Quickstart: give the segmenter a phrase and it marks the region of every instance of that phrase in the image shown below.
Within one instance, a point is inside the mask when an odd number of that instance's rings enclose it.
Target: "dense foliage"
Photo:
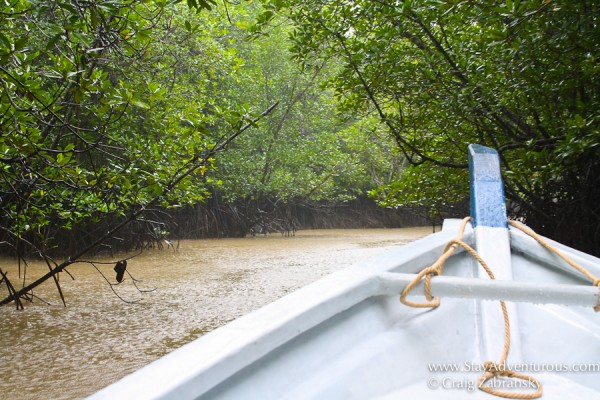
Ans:
[[[570,1],[562,0],[460,1],[421,0],[405,1],[371,0],[333,1],[273,0],[255,29],[259,31],[278,13],[287,16],[296,28],[291,34],[295,57],[308,68],[313,68],[325,60],[337,59],[342,67],[331,82],[345,109],[357,113],[373,112],[385,125],[411,166],[400,180],[380,190],[385,204],[401,205],[418,203],[439,206],[462,199],[467,190],[466,169],[466,149],[469,142],[492,146],[500,152],[508,197],[513,215],[525,218],[528,224],[545,234],[589,252],[600,254],[600,73],[600,4],[595,0]]]
[[[288,27],[280,25],[272,28],[268,35],[255,37],[248,41],[236,40],[235,47],[245,63],[236,76],[239,81],[227,95],[232,103],[260,105],[261,109],[278,100],[279,105],[270,118],[260,125],[255,132],[238,140],[227,153],[218,158],[214,175],[221,184],[218,191],[224,199],[244,210],[242,214],[248,229],[259,223],[258,230],[267,228],[270,211],[296,205],[315,207],[333,202],[344,202],[365,194],[379,183],[388,183],[397,176],[402,159],[377,119],[369,117],[362,118],[340,112],[332,90],[323,85],[334,73],[338,65],[325,61],[312,71],[302,70],[291,58],[289,50]],[[290,227],[294,225],[294,220],[284,222]]]
[[[260,3],[230,4],[191,0],[186,2],[160,0],[54,1],[14,0],[0,4],[0,211],[0,251],[26,259],[33,255],[45,258],[50,272],[10,295],[4,302],[26,294],[30,289],[81,259],[103,250],[118,251],[162,243],[180,207],[196,207],[210,197],[213,214],[233,211],[244,205],[235,235],[247,234],[257,223],[264,226],[266,212],[283,204],[345,201],[374,188],[373,179],[387,174],[384,183],[396,174],[400,159],[376,120],[339,115],[331,90],[321,90],[322,82],[336,67],[324,62],[317,71],[303,71],[289,57],[286,27],[275,28],[269,38],[249,37],[246,30],[261,11]],[[202,225],[203,219],[197,215],[184,221]],[[0,284],[10,285],[10,279],[1,271]],[[53,256],[67,256],[64,262],[53,261]]]
[[[3,301],[24,295],[34,284],[47,280],[85,255],[104,249],[141,247],[164,239],[169,227],[164,219],[176,219],[178,208],[189,222],[203,224],[195,215],[201,204],[206,215],[229,214],[236,218],[236,236],[266,229],[278,210],[338,204],[369,194],[390,208],[421,207],[434,219],[447,212],[462,214],[467,195],[466,150],[469,143],[487,144],[500,152],[511,213],[546,235],[589,252],[600,254],[600,155],[599,108],[600,6],[597,1],[535,0],[488,1],[274,0],[217,3],[211,0],[142,0],[68,1],[6,0],[0,4],[0,251],[25,258],[34,254],[47,260],[50,272]],[[284,229],[295,229],[292,216],[287,215]],[[54,262],[50,255],[67,255],[64,262]],[[0,284],[11,284],[1,268]]]
[[[161,223],[149,220],[146,211],[157,206],[168,207],[200,201],[207,195],[205,173],[213,167],[215,155],[245,128],[256,123],[257,116],[230,106],[225,113],[219,108],[215,88],[239,67],[239,59],[213,35],[204,37],[197,34],[199,20],[211,5],[202,1],[188,1],[186,6],[177,1],[37,1],[13,0],[0,5],[0,95],[1,212],[2,246],[24,258],[31,249],[46,259],[51,271],[18,293],[25,293],[34,285],[58,273],[87,253],[122,239],[117,234],[127,225],[136,225],[150,231],[152,238],[162,237]],[[48,256],[55,252],[70,256],[62,263],[52,261]],[[1,279],[13,290],[5,273]],[[207,14],[204,21],[209,28],[211,20]]]
[[[2,155],[2,223],[4,244],[17,247],[27,242],[42,252],[57,244],[51,238],[81,222],[99,222],[108,215],[119,217],[153,201],[190,201],[202,199],[203,190],[186,190],[197,182],[189,179],[167,191],[163,190],[176,175],[184,160],[192,160],[194,153],[206,150],[207,131],[188,126],[188,119],[209,126],[210,120],[200,111],[198,102],[187,100],[188,94],[179,89],[176,77],[167,80],[164,74],[172,74],[177,55],[167,48],[170,40],[177,40],[168,32],[177,24],[183,24],[163,2],[51,2],[12,1],[0,11],[1,54],[0,79],[3,89],[0,99],[1,128],[0,151]],[[195,93],[205,90],[204,86],[195,86]],[[215,64],[220,55],[213,53]]]

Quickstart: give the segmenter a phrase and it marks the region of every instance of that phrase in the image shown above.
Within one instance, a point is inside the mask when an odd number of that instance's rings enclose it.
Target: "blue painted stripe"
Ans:
[[[506,212],[506,205],[503,184],[501,176],[499,157],[496,150],[476,144],[471,144],[468,148],[469,158],[470,180],[470,208],[474,226],[501,227],[507,228],[508,224]]]

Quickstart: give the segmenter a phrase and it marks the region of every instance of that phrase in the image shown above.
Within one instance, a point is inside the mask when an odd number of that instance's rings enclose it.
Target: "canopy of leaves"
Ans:
[[[432,192],[441,193],[452,187],[452,193],[467,192],[467,181],[448,177],[466,167],[466,149],[470,142],[497,148],[501,155],[507,193],[514,214],[525,218],[530,225],[544,233],[589,252],[600,253],[600,134],[599,130],[600,52],[600,4],[592,0],[572,2],[564,0],[460,1],[418,0],[396,2],[381,0],[336,1],[330,0],[296,1],[271,1],[271,7],[257,26],[257,30],[276,12],[286,15],[296,25],[291,34],[295,58],[306,67],[317,65],[324,60],[337,59],[342,66],[331,82],[345,110],[360,113],[371,111],[385,124],[401,152],[415,168],[388,192],[387,204],[404,204],[418,202],[431,205]],[[448,200],[439,197],[436,207]]]
[[[236,209],[230,211],[244,219],[243,223],[249,228],[267,217],[265,212],[301,204],[307,207],[343,202],[362,196],[376,187],[375,182],[389,182],[397,176],[403,157],[397,153],[390,138],[386,136],[382,125],[376,118],[340,113],[334,91],[326,86],[327,81],[335,72],[337,65],[325,61],[311,69],[302,69],[290,54],[289,28],[280,20],[265,34],[248,38],[247,26],[262,10],[254,4],[242,4],[228,9],[228,24],[223,23],[221,41],[227,41],[243,62],[234,77],[219,87],[223,103],[252,105],[261,108],[278,101],[279,107],[249,135],[242,137],[215,161],[217,169],[209,174],[214,184],[211,191]]]
[[[399,171],[392,163],[399,164],[399,155],[395,155],[389,139],[382,135],[382,127],[376,119],[351,117],[339,113],[333,91],[323,86],[336,66],[325,62],[314,70],[304,71],[291,59],[284,27],[279,26],[266,37],[256,38],[249,43],[240,41],[238,45],[240,56],[244,58],[245,64],[238,75],[240,81],[231,97],[238,103],[250,103],[266,105],[275,101],[280,101],[279,109],[254,133],[238,141],[228,153],[220,157],[217,175],[223,183],[223,192],[230,198],[272,196],[284,201],[299,199],[306,201],[351,199],[373,188],[372,174],[380,175],[387,171],[393,173]]]
[[[52,240],[59,231],[70,231],[75,224],[102,222],[109,217],[123,216],[152,202],[169,206],[202,200],[206,194],[201,178],[210,162],[195,174],[173,184],[173,180],[195,156],[211,149],[213,142],[230,128],[235,129],[246,116],[241,115],[235,121],[223,119],[216,110],[214,88],[238,67],[239,61],[232,52],[211,37],[199,37],[191,33],[192,25],[186,18],[210,24],[211,14],[193,14],[185,5],[164,1],[107,1],[101,2],[16,0],[0,5],[0,162],[0,203],[3,244],[11,246],[19,253],[19,245],[26,242],[44,253],[57,244]],[[209,3],[193,1],[187,6],[200,9],[209,7]]]

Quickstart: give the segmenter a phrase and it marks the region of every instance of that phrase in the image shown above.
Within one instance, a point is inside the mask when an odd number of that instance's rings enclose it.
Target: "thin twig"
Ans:
[[[143,299],[141,298],[140,298],[136,300],[128,300],[124,299],[121,295],[120,296],[114,288],[114,286],[120,285],[118,284],[114,284],[109,281],[109,280],[95,264],[96,263],[90,263],[100,274],[103,278],[108,284],[114,294],[122,301],[129,304],[134,304],[139,302]]]
[[[141,289],[137,286],[137,282],[144,282],[141,280],[135,279],[131,274],[130,272],[126,270],[125,272],[129,275],[132,280],[132,282],[136,289],[141,293],[147,293],[152,292],[156,290],[156,288],[148,289]]]

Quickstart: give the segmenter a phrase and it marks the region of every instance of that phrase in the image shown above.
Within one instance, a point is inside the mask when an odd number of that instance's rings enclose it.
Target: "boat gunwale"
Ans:
[[[582,281],[589,282],[589,278],[569,265],[562,259],[539,244],[535,239],[518,229],[510,227],[509,230],[511,245],[511,252],[514,254],[519,254],[533,261],[541,264],[547,267],[559,270],[582,279]],[[600,277],[600,258],[587,254],[545,237],[543,239],[556,248],[572,260],[586,269],[595,276]]]

